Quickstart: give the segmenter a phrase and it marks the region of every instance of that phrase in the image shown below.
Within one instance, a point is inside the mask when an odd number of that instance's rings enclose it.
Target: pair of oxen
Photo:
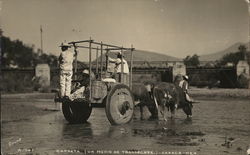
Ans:
[[[192,103],[188,102],[186,99],[183,89],[176,84],[164,82],[146,82],[142,84],[133,84],[132,93],[133,91],[134,98],[137,104],[135,105],[140,107],[140,116],[142,120],[144,118],[143,107],[146,106],[151,114],[150,119],[168,120],[167,119],[167,111],[171,111],[171,118],[174,118],[175,112],[178,109],[182,109],[187,116],[188,117],[192,117]]]

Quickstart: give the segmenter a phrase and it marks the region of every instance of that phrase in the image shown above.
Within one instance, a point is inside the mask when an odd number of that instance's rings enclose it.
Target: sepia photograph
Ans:
[[[244,0],[0,0],[0,61],[1,67],[0,88],[1,122],[1,155],[136,155],[250,155],[250,0]]]

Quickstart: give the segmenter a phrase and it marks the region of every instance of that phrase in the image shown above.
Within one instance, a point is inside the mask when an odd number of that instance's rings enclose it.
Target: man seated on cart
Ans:
[[[128,85],[129,85],[129,69],[127,61],[124,58],[124,57],[121,52],[119,52],[116,59],[113,59],[109,57],[109,62],[115,63],[114,72],[114,77],[116,81],[116,82],[120,82],[125,84]],[[123,73],[122,70],[122,64],[123,66]]]
[[[95,79],[95,76],[93,72],[90,73],[89,70],[85,69],[81,72],[80,79],[78,80],[73,80],[76,84],[74,88],[69,96],[69,99],[72,101],[76,99],[82,99],[86,97],[87,92],[85,91],[86,89],[89,85],[89,78],[91,78],[91,80]]]

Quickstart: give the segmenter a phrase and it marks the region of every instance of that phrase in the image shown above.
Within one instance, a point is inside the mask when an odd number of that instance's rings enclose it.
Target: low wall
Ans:
[[[236,69],[235,67],[198,67],[192,68],[194,67],[190,67],[185,70],[187,70],[187,74],[189,77],[190,81],[190,85],[200,87],[211,86],[216,85],[223,88],[237,88],[238,86],[237,78]]]
[[[1,72],[1,91],[6,92],[28,92],[32,91],[33,87],[32,78],[34,77],[35,73],[35,69],[31,68],[26,68],[28,69],[2,69]]]
[[[189,76],[190,81],[190,85],[199,87],[212,86],[212,87],[216,85],[223,88],[235,88],[239,87],[239,78],[236,74],[236,70],[234,67],[220,68],[204,68],[186,68],[187,75]],[[1,92],[28,92],[33,91],[36,83],[34,83],[35,72],[35,68],[28,68],[24,69],[2,69],[1,72]],[[135,83],[147,81],[157,82],[155,81],[173,82],[173,70],[170,66],[169,68],[153,68],[149,69],[137,68],[133,68],[133,82]],[[50,68],[50,88],[59,88],[59,68]],[[84,69],[79,69],[79,72],[83,70]]]

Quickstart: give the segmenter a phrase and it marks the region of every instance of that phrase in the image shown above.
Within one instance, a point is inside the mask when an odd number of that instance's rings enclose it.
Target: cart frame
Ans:
[[[107,69],[106,70],[105,72],[107,73],[108,63],[109,63],[108,56],[110,52],[121,52],[122,56],[124,55],[124,52],[130,52],[130,61],[129,59],[130,64],[129,83],[129,88],[132,89],[132,78],[133,72],[132,74],[133,66],[133,51],[136,49],[132,47],[134,46],[132,45],[131,44],[131,48],[124,48],[123,46],[119,46],[110,44],[107,44],[102,42],[98,42],[94,41],[90,36],[90,40],[72,41],[67,44],[72,45],[76,54],[74,64],[74,78],[76,81],[77,77],[77,65],[78,53],[77,48],[83,48],[88,49],[89,55],[89,71],[91,74],[92,70],[92,54],[93,50],[96,50],[96,70],[97,80],[101,81],[102,77],[103,68]],[[124,67],[123,59],[120,60],[122,60],[121,67],[121,78],[123,82],[124,80],[123,74],[124,72]],[[104,49],[106,52],[106,60],[104,65],[103,63],[103,55]],[[92,82],[91,78],[89,78],[89,88],[92,90]],[[101,58],[100,66],[99,63],[99,58],[98,60],[99,54],[99,49],[101,53],[100,58]],[[91,90],[88,98],[92,99],[92,92]],[[80,45],[78,44],[87,44],[87,46]],[[93,46],[94,44],[94,48]]]
[[[74,70],[73,68],[75,82],[77,80],[77,63],[78,53],[77,48],[83,48],[88,49],[89,55],[89,83],[82,93],[84,94],[86,91],[87,95],[83,95],[84,98],[78,98],[72,101],[67,99],[62,101],[62,110],[65,118],[68,122],[73,123],[85,123],[91,114],[92,107],[105,107],[106,114],[108,119],[112,125],[116,125],[123,124],[127,123],[131,121],[133,117],[134,107],[134,98],[132,92],[132,80],[133,58],[133,53],[134,49],[132,44],[130,48],[124,48],[123,46],[119,46],[108,44],[101,42],[96,42],[90,38],[89,40],[75,41],[67,43],[74,48],[75,53]],[[123,58],[121,60],[121,72],[119,76],[119,80],[116,82],[111,82],[103,80],[103,74],[105,71],[105,77],[108,72],[109,56],[108,58],[110,52],[121,52],[122,58],[125,52],[130,52],[130,62],[129,83],[123,79],[127,80],[127,75],[125,79],[124,76],[124,67]],[[92,65],[92,56],[93,50],[96,50],[96,74],[97,76],[94,81],[91,77],[91,74],[93,70]],[[106,60],[103,64],[103,59],[104,51],[106,51]],[[99,49],[101,53],[100,58],[100,65],[99,62]],[[86,44],[84,46],[80,44]],[[104,72],[102,69],[106,69]],[[91,95],[93,90],[93,96]]]

